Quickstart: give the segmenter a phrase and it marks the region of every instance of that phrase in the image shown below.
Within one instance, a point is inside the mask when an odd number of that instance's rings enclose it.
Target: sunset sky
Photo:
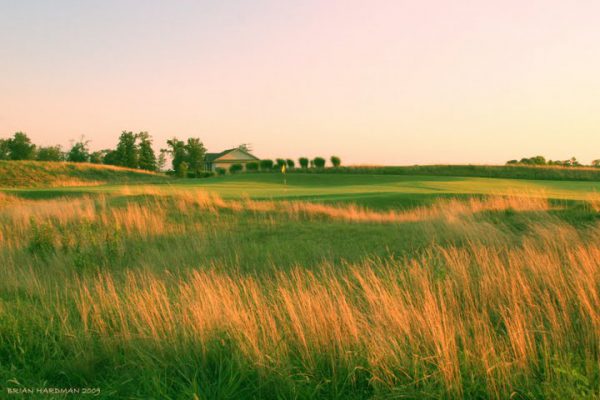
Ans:
[[[339,156],[348,164],[502,163],[509,159],[540,154],[557,160],[575,156],[585,163],[600,157],[600,1],[555,0],[533,1],[337,1],[315,0],[291,1],[127,1],[0,0],[0,138],[24,130],[37,144],[67,144],[84,134],[93,149],[113,147],[121,130],[150,131],[159,149],[168,137],[200,137],[211,152],[250,142],[258,157]]]

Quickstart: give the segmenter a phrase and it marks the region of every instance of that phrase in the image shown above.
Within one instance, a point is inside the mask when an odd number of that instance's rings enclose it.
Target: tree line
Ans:
[[[206,150],[201,140],[193,137],[183,140],[174,137],[166,142],[166,148],[161,148],[157,155],[153,148],[153,140],[150,134],[144,131],[136,133],[129,131],[124,131],[120,134],[115,148],[91,151],[89,146],[90,141],[82,138],[73,142],[69,148],[64,150],[60,145],[50,146],[36,146],[24,132],[17,132],[11,137],[7,139],[0,139],[0,160],[24,160],[86,162],[97,164],[104,164],[151,171],[159,171],[165,169],[167,158],[171,158],[171,173],[181,177],[202,177],[210,173],[205,170],[205,162]],[[292,170],[296,165],[293,159],[276,158],[276,160],[264,159],[257,162],[246,163],[246,171],[267,171],[276,169],[281,170],[284,166]],[[301,157],[297,160],[301,168],[325,168],[326,160],[320,156],[312,159]],[[234,164],[228,169],[232,174],[243,170],[244,166],[240,164]],[[341,165],[340,157],[332,156],[330,160],[332,166],[337,167]],[[242,144],[238,148],[250,153],[248,145]],[[217,168],[216,173],[221,174],[228,172],[221,168]]]
[[[0,139],[0,160],[24,160],[86,162],[97,164],[104,164],[151,171],[158,171],[164,169],[168,155],[172,156],[173,169],[178,171],[182,163],[186,163],[190,171],[199,172],[203,170],[205,149],[199,138],[190,138],[185,142],[175,138],[167,140],[167,148],[161,149],[157,156],[153,148],[153,139],[148,132],[135,133],[130,131],[124,131],[120,134],[116,148],[91,151],[89,147],[90,141],[83,138],[72,143],[69,149],[63,150],[60,145],[50,146],[36,146],[24,132],[17,132],[9,139]]]
[[[579,167],[586,166],[578,161],[575,157],[573,157],[567,160],[548,160],[543,156],[538,156],[523,158],[519,160],[510,160],[505,163],[508,165],[526,165],[541,166],[545,165],[552,166],[575,167]],[[595,159],[597,160],[593,160],[589,166],[600,168],[600,159]]]

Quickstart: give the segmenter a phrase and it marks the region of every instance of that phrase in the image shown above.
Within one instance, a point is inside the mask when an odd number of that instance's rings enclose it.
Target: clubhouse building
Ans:
[[[223,168],[229,171],[229,167],[234,164],[240,164],[245,168],[246,164],[250,162],[256,162],[261,161],[257,157],[245,151],[238,148],[232,148],[219,153],[206,153],[205,158],[205,169],[208,171],[214,171],[218,168]]]

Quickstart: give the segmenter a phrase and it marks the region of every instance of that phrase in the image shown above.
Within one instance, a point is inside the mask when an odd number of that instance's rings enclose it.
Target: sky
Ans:
[[[61,0],[0,0],[0,137],[8,137],[16,131],[25,131],[35,143],[67,145],[84,134],[93,149],[114,147],[121,131],[149,131],[158,150],[169,137],[200,137],[209,151],[215,152],[249,142],[258,157],[340,156],[345,164],[503,163],[507,160],[540,154],[562,160],[575,156],[586,164],[600,156],[600,2],[596,0],[396,1],[259,0],[251,1]]]

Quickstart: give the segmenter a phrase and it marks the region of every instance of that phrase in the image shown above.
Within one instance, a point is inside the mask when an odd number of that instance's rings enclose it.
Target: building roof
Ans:
[[[231,152],[237,150],[257,160],[259,160],[257,157],[241,149],[237,148],[233,148],[221,152],[219,153],[206,153],[205,156],[205,161],[208,162],[214,162],[214,161]]]

